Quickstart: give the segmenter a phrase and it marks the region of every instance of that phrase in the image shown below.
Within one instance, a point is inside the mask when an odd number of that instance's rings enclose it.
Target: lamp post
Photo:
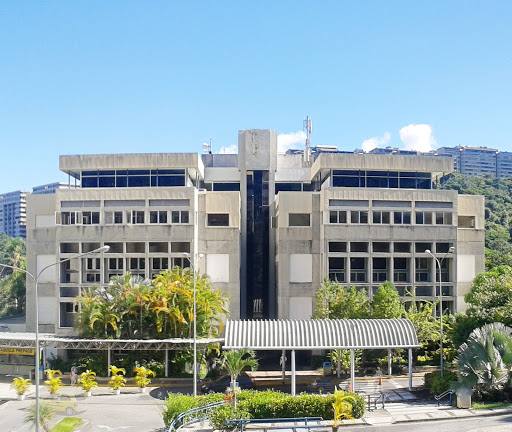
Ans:
[[[451,246],[445,254],[440,260],[428,249],[425,250],[425,253],[429,254],[433,258],[437,264],[438,269],[439,287],[439,295],[440,317],[440,360],[441,378],[445,377],[444,376],[444,362],[443,339],[443,299],[442,286],[441,267],[443,262],[447,255],[455,252],[455,247]]]
[[[36,371],[35,376],[36,398],[35,406],[36,414],[36,422],[35,426],[36,432],[39,432],[40,420],[39,385],[40,381],[39,372],[40,367],[39,348],[39,324],[38,295],[38,286],[39,280],[43,272],[49,268],[58,264],[82,257],[87,255],[106,252],[110,249],[110,246],[106,245],[91,251],[55,262],[44,267],[36,276],[24,269],[14,266],[4,264],[0,264],[1,267],[5,267],[24,272],[25,274],[29,276],[34,280],[35,288],[35,314],[34,312],[35,320],[35,367]]]
[[[196,267],[195,259],[196,255],[195,252],[192,259],[190,253],[186,252],[182,255],[189,259],[190,266],[193,272],[193,336],[193,397],[196,398],[197,396],[197,327],[196,323],[197,319],[196,308]],[[203,253],[198,256],[202,257]]]

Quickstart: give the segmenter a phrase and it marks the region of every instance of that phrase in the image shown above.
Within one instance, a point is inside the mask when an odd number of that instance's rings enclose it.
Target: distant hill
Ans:
[[[453,174],[439,187],[445,189],[456,190],[463,194],[480,195],[485,195],[485,206],[486,234],[485,238],[486,254],[486,267],[491,268],[497,265],[505,264],[512,265],[512,240],[511,236],[512,232],[512,179],[500,179],[483,176],[470,177],[459,174]]]

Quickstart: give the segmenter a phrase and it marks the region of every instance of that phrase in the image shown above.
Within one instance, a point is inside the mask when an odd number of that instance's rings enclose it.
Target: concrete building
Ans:
[[[443,260],[441,275],[445,309],[464,310],[463,298],[474,276],[484,269],[484,197],[459,195],[455,191],[439,190],[434,187],[443,176],[453,171],[453,159],[410,155],[385,155],[319,152],[308,160],[301,154],[277,154],[277,132],[269,130],[247,130],[238,132],[238,154],[125,154],[60,156],[60,169],[81,183],[77,189],[60,189],[51,195],[32,195],[28,197],[27,243],[27,269],[34,273],[50,263],[109,244],[111,250],[101,256],[72,260],[44,273],[39,284],[40,325],[41,331],[71,334],[75,312],[73,302],[80,289],[94,283],[107,284],[110,277],[127,271],[148,278],[172,265],[189,266],[187,254],[195,258],[195,267],[210,276],[213,286],[229,293],[231,318],[309,318],[313,310],[315,292],[326,277],[367,290],[370,297],[385,279],[394,282],[402,295],[414,291],[417,300],[435,300],[438,293],[437,268],[427,249]],[[27,307],[27,330],[33,329],[33,284],[28,280]],[[452,245],[457,252],[446,255]]]

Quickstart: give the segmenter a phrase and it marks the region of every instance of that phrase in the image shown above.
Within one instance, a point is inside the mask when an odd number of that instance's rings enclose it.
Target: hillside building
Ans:
[[[213,287],[229,293],[231,318],[309,318],[313,312],[315,292],[325,278],[366,290],[370,297],[385,280],[393,281],[402,296],[414,292],[416,301],[436,299],[439,293],[438,273],[435,262],[425,250],[430,250],[442,261],[441,280],[445,310],[464,310],[464,298],[475,275],[484,269],[484,197],[460,195],[455,191],[435,189],[442,176],[453,171],[453,159],[412,155],[362,154],[320,151],[309,158],[300,153],[277,154],[277,132],[269,130],[244,130],[238,134],[238,154],[197,154],[189,153],[80,155],[60,156],[60,169],[81,186],[74,189],[59,189],[50,195],[32,195],[28,197],[27,242],[27,270],[35,274],[46,265],[106,245],[110,246],[108,253],[69,261],[42,274],[39,285],[40,330],[52,333],[73,334],[74,300],[82,288],[95,284],[107,284],[111,276],[127,272],[147,278],[173,266],[189,267],[192,258],[197,270],[210,276]],[[34,284],[27,280],[27,331],[33,330]],[[453,245],[456,253],[446,254]]]

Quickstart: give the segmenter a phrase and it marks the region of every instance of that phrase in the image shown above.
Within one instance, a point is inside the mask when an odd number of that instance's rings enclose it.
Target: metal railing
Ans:
[[[180,414],[175,418],[169,427],[168,432],[175,432],[184,427],[191,424],[203,421],[208,419],[208,413],[213,409],[218,406],[225,404],[228,401],[222,401],[214,403],[191,409]]]
[[[441,406],[441,400],[446,397],[448,396],[449,398],[448,406],[453,404],[453,397],[454,391],[450,389],[438,395],[434,396],[434,398],[437,402],[438,407],[440,404]]]
[[[262,419],[232,419],[226,420],[226,425],[232,427],[238,427],[240,432],[244,432],[244,427],[248,424],[284,424],[281,426],[266,427],[265,429],[290,429],[294,431],[297,429],[308,429],[321,427],[324,428],[327,426],[317,423],[323,421],[323,417],[298,417],[296,418],[284,418]],[[316,424],[312,423],[310,422],[316,422]]]
[[[370,412],[374,410],[381,409],[385,409],[385,401],[387,396],[383,393],[378,393],[380,394],[370,394],[366,395],[367,397],[367,410]],[[377,408],[377,406],[380,402],[381,406]]]

